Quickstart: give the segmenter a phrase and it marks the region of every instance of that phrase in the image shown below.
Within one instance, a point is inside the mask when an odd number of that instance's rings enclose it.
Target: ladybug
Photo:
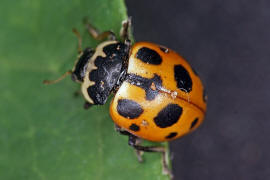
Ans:
[[[206,110],[206,95],[201,81],[198,75],[191,67],[186,60],[174,51],[166,47],[148,42],[139,42],[131,45],[128,35],[128,31],[130,24],[130,19],[122,22],[122,28],[120,32],[121,41],[116,40],[114,33],[110,31],[100,33],[86,20],[84,21],[89,34],[98,40],[108,39],[99,44],[95,49],[89,48],[81,49],[81,37],[77,30],[73,28],[73,31],[78,38],[78,47],[79,55],[74,67],[58,79],[53,81],[44,80],[44,84],[50,84],[58,82],[66,76],[71,74],[72,80],[81,84],[81,91],[86,101],[84,108],[88,108],[92,105],[104,105],[108,99],[110,94],[115,94],[110,106],[110,114],[116,126],[116,130],[122,134],[129,136],[128,144],[133,147],[138,151],[153,152],[161,152],[163,156],[163,170],[172,177],[166,161],[166,150],[164,147],[152,146],[141,146],[138,139],[143,139],[156,142],[170,141],[183,136],[195,130],[202,122],[204,118]]]

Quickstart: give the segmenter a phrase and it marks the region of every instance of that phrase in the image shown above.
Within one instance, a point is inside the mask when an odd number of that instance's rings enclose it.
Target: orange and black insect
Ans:
[[[72,80],[81,84],[81,91],[86,101],[85,108],[95,105],[101,105],[105,104],[110,94],[115,95],[111,103],[110,110],[110,114],[116,126],[116,130],[122,134],[129,136],[129,144],[138,151],[153,152],[161,152],[163,155],[163,165],[165,171],[172,176],[171,172],[168,169],[165,156],[166,151],[164,147],[150,146],[143,146],[138,143],[139,138],[151,141],[160,142],[173,140],[189,133],[196,129],[202,122],[204,118],[206,110],[206,97],[202,83],[199,77],[185,60],[178,54],[172,50],[163,46],[147,42],[139,42],[131,45],[128,35],[128,29],[130,25],[130,20],[123,21],[123,26],[120,33],[121,37],[121,41],[116,40],[114,33],[110,31],[100,33],[89,23],[85,22],[87,28],[89,32],[95,39],[100,40],[108,39],[100,44],[94,49],[90,48],[86,48],[82,51],[80,34],[74,29],[79,41],[79,57],[75,64],[74,68],[66,73],[58,79],[54,81],[44,81],[45,85],[55,83],[64,78],[66,75],[71,74]]]

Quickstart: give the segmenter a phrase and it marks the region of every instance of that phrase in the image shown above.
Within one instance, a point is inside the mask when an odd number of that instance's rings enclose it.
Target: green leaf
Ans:
[[[86,16],[101,31],[110,29],[118,34],[121,26],[121,21],[127,18],[126,9],[123,0],[78,0],[70,1],[60,0],[56,1],[50,0],[2,0],[0,8],[1,27],[0,32],[0,124],[0,179],[13,180],[21,180],[25,179],[42,180],[67,180],[72,179],[81,180],[147,179],[163,180],[170,179],[162,174],[161,157],[159,153],[144,153],[145,163],[139,163],[132,148],[127,145],[127,137],[122,136],[115,132],[113,124],[108,112],[109,102],[104,106],[96,106],[87,111],[83,109],[83,97],[74,97],[73,93],[79,89],[79,85],[73,82],[68,78],[57,84],[48,86],[42,84],[43,79],[55,79],[67,70],[71,69],[77,56],[77,40],[71,30],[76,27],[83,37],[83,47],[94,47],[99,43],[87,35],[81,20]]]

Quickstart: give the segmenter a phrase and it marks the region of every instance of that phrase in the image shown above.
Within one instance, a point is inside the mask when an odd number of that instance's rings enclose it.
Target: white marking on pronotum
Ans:
[[[91,57],[89,62],[87,68],[83,83],[82,82],[81,89],[82,93],[84,97],[89,103],[94,104],[93,100],[89,97],[87,90],[89,86],[91,86],[95,85],[95,83],[94,81],[90,81],[89,77],[89,73],[97,68],[95,64],[96,59],[98,56],[105,57],[106,57],[106,55],[103,51],[103,48],[108,45],[117,43],[117,41],[105,41],[97,46],[95,52],[92,57]]]

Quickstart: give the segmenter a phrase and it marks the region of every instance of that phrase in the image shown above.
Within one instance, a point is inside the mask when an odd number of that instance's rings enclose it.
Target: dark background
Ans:
[[[270,122],[269,118],[270,104],[270,89],[269,61],[270,49],[270,1],[264,0],[251,1],[237,0],[187,0],[171,1],[157,0],[153,1],[141,0],[127,0],[128,11],[133,21],[133,28],[136,41],[149,41],[164,45],[175,50],[185,57],[199,73],[204,83],[208,93],[208,109],[205,121],[199,129],[190,135],[171,143],[171,149],[173,153],[173,168],[176,180],[196,180],[200,179],[215,180],[251,180],[263,180],[270,179],[269,133]]]

